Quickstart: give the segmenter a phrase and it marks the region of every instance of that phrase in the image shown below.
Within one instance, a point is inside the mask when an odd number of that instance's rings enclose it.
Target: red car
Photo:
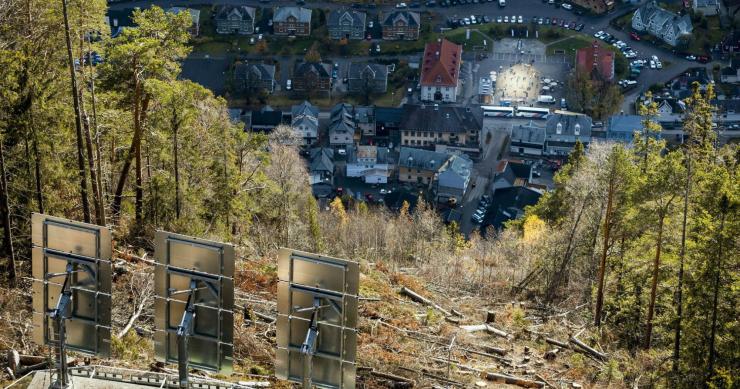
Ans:
[[[711,59],[707,56],[698,56],[697,59],[698,62],[703,63],[708,63],[710,60]]]
[[[373,202],[374,200],[374,196],[370,193],[365,193],[365,196],[368,202]]]
[[[641,39],[639,35],[634,32],[630,32],[630,35],[631,39],[638,41],[642,40]]]

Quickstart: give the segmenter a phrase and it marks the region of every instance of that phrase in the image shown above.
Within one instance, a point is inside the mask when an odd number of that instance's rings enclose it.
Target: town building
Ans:
[[[317,141],[318,137],[319,121],[318,122],[319,109],[307,101],[305,101],[298,105],[294,105],[291,110],[291,126],[299,135],[303,140],[302,145],[311,145]]]
[[[520,218],[525,215],[525,207],[535,205],[539,200],[542,194],[539,190],[523,186],[515,186],[498,189],[492,194],[491,203],[480,229],[485,236],[490,229],[498,231],[503,229],[506,222]]]
[[[395,107],[375,107],[374,111],[376,128],[374,138],[377,139],[379,138],[388,139],[392,131],[394,132],[399,130],[403,116],[403,109]]]
[[[592,79],[602,81],[613,82],[615,77],[615,52],[602,47],[595,40],[591,45],[577,50],[576,55],[576,70],[590,75]]]
[[[606,133],[606,140],[627,143],[632,143],[635,132],[643,132],[643,117],[638,115],[613,115],[607,120]]]
[[[309,36],[311,31],[311,24],[312,10],[308,8],[289,6],[283,7],[275,7],[273,11],[273,32],[275,35],[290,36]]]
[[[277,111],[268,105],[259,110],[251,112],[248,117],[247,127],[255,132],[270,132],[282,123],[283,116],[282,111]]]
[[[693,28],[689,14],[681,16],[658,6],[655,0],[650,0],[637,9],[634,14],[632,20],[632,28],[639,32],[646,32],[662,40],[670,46],[676,46],[681,39],[685,39],[692,33]]]
[[[255,8],[246,6],[230,5],[217,5],[214,9],[214,18],[216,26],[216,32],[219,34],[238,34],[243,35],[254,33],[255,16]]]
[[[327,27],[330,38],[335,40],[346,39],[356,39],[354,40],[364,39],[366,26],[366,13],[344,8],[342,9],[336,9],[331,11],[327,19]]]
[[[261,90],[265,90],[270,93],[274,92],[275,80],[275,66],[261,63],[247,63],[239,62],[234,67],[234,75],[235,89],[242,93],[252,93]]]
[[[615,4],[615,0],[572,0],[573,4],[581,7],[586,9],[594,14],[602,14],[610,11],[614,8]]]
[[[329,142],[332,147],[345,147],[354,144],[354,140],[356,129],[356,124],[354,120],[354,109],[351,105],[344,103],[339,103],[330,111],[330,123],[328,128],[329,138]]]
[[[532,180],[533,170],[531,165],[522,162],[518,162],[510,160],[501,160],[497,165],[494,173],[494,177],[492,185],[492,193],[499,189],[517,186],[526,186],[530,184]]]
[[[348,91],[355,94],[376,93],[384,93],[387,91],[388,73],[388,65],[369,63],[361,62],[363,63],[351,63],[348,72]]]
[[[398,10],[389,12],[383,16],[381,25],[382,29],[382,36],[384,40],[416,40],[419,38],[421,22],[419,13],[408,11],[399,11]]]
[[[332,65],[326,63],[316,62],[297,62],[294,70],[292,83],[294,91],[311,92],[329,92],[332,87],[332,80],[331,75],[332,69]]]
[[[530,121],[529,123],[516,126],[512,128],[512,133],[510,141],[510,154],[530,157],[539,157],[544,154],[545,146],[546,132],[545,128],[535,125],[533,121]]]
[[[577,114],[553,114],[548,117],[546,124],[546,145],[545,152],[547,155],[564,157],[569,155],[578,140],[586,147],[591,143],[591,134],[592,120],[589,116]]]
[[[740,83],[740,58],[733,57],[729,66],[722,68],[720,74],[720,81],[723,83]]]
[[[384,184],[387,183],[392,171],[392,165],[389,149],[385,147],[379,147],[371,145],[362,145],[358,146],[347,146],[346,177],[361,177],[365,183],[377,184],[380,183]]]
[[[375,135],[376,131],[375,112],[374,114],[375,108],[373,107],[363,107],[359,106],[354,108],[354,118],[357,128],[362,136],[371,137]]]
[[[711,16],[716,15],[720,13],[720,0],[692,0],[692,9],[696,12],[701,12],[705,16]]]
[[[436,192],[435,196],[438,203],[452,203],[454,204],[461,203],[463,198],[467,191],[470,182],[473,163],[471,159],[466,155],[462,154],[452,154],[446,162],[441,168],[437,176],[436,185]]]
[[[440,145],[445,145],[448,149],[469,152],[474,154],[479,152],[479,136],[482,125],[482,112],[479,107],[465,107],[441,105],[422,105],[404,104],[400,128],[401,138],[401,146],[416,147],[435,149]]]
[[[448,102],[455,102],[459,91],[459,78],[462,59],[462,46],[453,43],[443,38],[427,44],[423,55],[420,83],[421,87],[421,101]]]
[[[421,184],[429,186],[434,182],[436,175],[449,157],[449,154],[427,150],[408,147],[400,147],[398,163],[398,181],[403,182]]]
[[[309,151],[309,156],[310,160],[309,167],[309,183],[311,186],[313,195],[318,198],[325,198],[330,196],[333,190],[335,167],[333,160],[334,158],[334,151],[329,148],[314,148]]]

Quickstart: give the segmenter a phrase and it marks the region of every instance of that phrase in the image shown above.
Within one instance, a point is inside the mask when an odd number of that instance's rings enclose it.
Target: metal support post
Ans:
[[[318,325],[318,314],[319,312],[321,299],[318,297],[314,297],[313,304],[311,311],[311,319],[309,328],[307,332],[306,337],[300,349],[300,353],[303,354],[303,389],[309,389],[312,387],[312,358],[315,353],[317,340],[319,334]]]
[[[188,361],[189,357],[187,348],[188,346],[188,338],[192,332],[192,328],[195,316],[194,298],[194,294],[197,287],[197,281],[192,279],[191,278],[190,287],[188,294],[188,298],[186,306],[180,325],[179,325],[176,333],[178,345],[178,364],[179,386],[180,388],[184,389],[189,387],[188,372]]]
[[[57,356],[57,375],[56,380],[52,387],[56,389],[66,389],[69,385],[68,369],[66,357],[66,331],[65,322],[67,315],[68,308],[72,299],[72,293],[70,287],[70,281],[73,271],[73,265],[69,262],[66,266],[66,273],[52,274],[47,275],[47,279],[59,275],[65,275],[65,279],[63,284],[61,293],[56,308],[48,315],[55,321],[57,332],[57,342],[56,346]]]

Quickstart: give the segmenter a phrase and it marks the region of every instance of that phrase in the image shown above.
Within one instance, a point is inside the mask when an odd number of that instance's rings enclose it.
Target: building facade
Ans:
[[[327,26],[330,38],[335,40],[346,39],[352,39],[357,40],[365,38],[366,20],[366,15],[365,13],[344,8],[346,9],[340,9],[332,10],[329,15],[327,21]]]
[[[433,149],[438,145],[456,146],[460,148],[479,150],[479,136],[482,125],[482,114],[479,107],[463,107],[439,105],[419,105],[405,104],[403,108],[402,122],[399,128],[401,136],[401,146],[429,148]]]
[[[298,62],[295,67],[293,77],[293,89],[297,91],[305,91],[303,92],[314,91],[327,92],[331,90],[332,86],[332,80],[331,75],[332,69],[330,64],[315,62]]]
[[[652,0],[647,2],[635,11],[632,20],[632,28],[637,31],[642,32],[646,32],[662,40],[666,43],[672,46],[676,46],[682,38],[686,37],[692,33],[693,28],[689,14],[681,16],[660,7]]]
[[[275,35],[290,36],[309,36],[311,31],[311,24],[312,10],[308,8],[288,6],[286,7],[275,7],[273,13],[273,32]]]
[[[453,43],[445,39],[440,39],[426,45],[422,60],[421,79],[421,101],[449,102],[455,102],[459,91],[459,80],[462,52],[462,46]]]
[[[421,22],[419,13],[408,11],[392,11],[384,15],[381,23],[383,40],[416,40],[419,38]]]
[[[219,34],[238,34],[243,35],[254,33],[255,8],[246,6],[220,5],[215,7],[215,16],[216,32]]]

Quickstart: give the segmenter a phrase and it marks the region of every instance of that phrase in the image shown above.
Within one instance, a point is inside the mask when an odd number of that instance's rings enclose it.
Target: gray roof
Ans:
[[[382,24],[384,26],[394,26],[397,20],[401,20],[405,22],[408,26],[412,27],[416,26],[420,26],[420,17],[419,13],[408,11],[393,11],[386,14],[383,19]]]
[[[405,147],[401,147],[400,150],[398,165],[403,167],[431,171],[438,171],[444,163],[449,158],[448,154],[428,150]]]
[[[299,7],[291,6],[285,7],[275,7],[273,15],[273,21],[284,22],[290,17],[295,18],[298,22],[303,23],[310,23],[312,11],[308,8]]]
[[[556,138],[561,141],[575,141],[576,139],[591,138],[592,119],[588,116],[584,115],[555,114],[549,116],[546,123],[546,127],[547,139],[550,140]],[[574,135],[578,129],[579,135]],[[560,134],[558,134],[558,128],[560,128]]]
[[[251,72],[252,74],[257,75],[259,80],[274,80],[275,70],[275,65],[270,65],[258,63],[253,64],[243,63],[239,63],[235,65],[234,74],[237,79],[241,79],[246,78],[247,72]]]
[[[357,123],[374,123],[374,107],[355,107],[354,112],[354,118]]]
[[[354,109],[351,104],[341,103],[331,109],[329,131],[330,133],[337,132],[354,132],[356,125],[354,121]]]
[[[664,29],[666,24],[670,23],[670,27],[677,31],[676,35],[691,33],[692,29],[691,21],[689,15],[685,15],[681,17],[674,13],[658,6],[656,2],[653,0],[647,2],[638,9],[642,22],[645,25],[652,23],[659,28],[660,32]]]
[[[168,9],[167,8],[167,12],[175,14],[179,14],[181,12],[185,11],[189,11],[191,17],[194,24],[198,24],[199,23],[200,15],[200,10],[182,7],[172,7]]]
[[[253,21],[255,17],[255,8],[246,6],[224,5],[217,5],[215,11],[215,20],[249,20]]]
[[[517,141],[534,144],[544,144],[546,133],[545,128],[536,126],[531,120],[528,124],[524,125],[520,125],[512,128],[512,133],[511,138],[512,142]]]
[[[311,161],[309,167],[310,171],[314,172],[319,171],[323,171],[334,172],[334,165],[332,160],[333,156],[333,150],[325,148],[316,148],[310,150],[311,156]]]
[[[328,27],[339,26],[341,21],[349,21],[352,26],[365,26],[366,17],[365,13],[347,9],[336,9],[331,11],[327,19],[327,23]]]
[[[465,155],[452,154],[450,158],[449,162],[444,166],[438,177],[439,186],[464,189],[466,188],[470,178],[473,162]]]
[[[303,103],[296,105],[292,106],[291,113],[293,118],[303,115],[312,116],[318,118],[319,113],[319,109],[308,101],[304,101]]]
[[[312,72],[317,74],[321,78],[326,78],[331,76],[331,65],[325,63],[313,62],[300,62],[295,64],[294,77],[304,77],[306,73]]]
[[[403,106],[403,116],[400,128],[412,130],[418,130],[438,132],[454,132],[458,133],[467,132],[471,130],[480,130],[482,121],[482,112],[480,107],[462,107],[443,105],[413,105],[407,104]]]
[[[386,81],[388,76],[388,69],[387,65],[359,62],[354,62],[350,64],[348,75],[348,79],[364,79],[364,77],[369,76],[372,80]]]
[[[631,134],[637,131],[642,130],[643,124],[642,122],[644,118],[638,115],[614,115],[609,118],[607,124],[607,133],[627,133]]]

